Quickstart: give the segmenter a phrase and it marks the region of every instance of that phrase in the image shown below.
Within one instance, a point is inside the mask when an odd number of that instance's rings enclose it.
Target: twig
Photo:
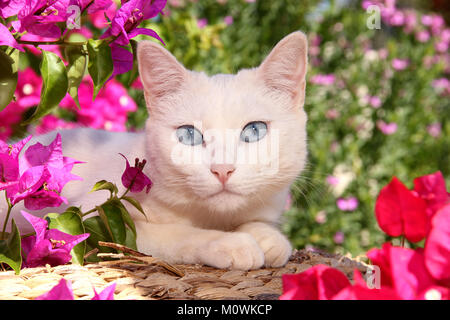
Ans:
[[[142,257],[148,256],[148,255],[132,249],[123,245],[109,242],[98,241],[98,244],[101,246],[109,247],[123,252],[131,254],[135,256]]]
[[[111,253],[98,253],[97,256],[100,257],[105,257],[121,259],[126,259],[144,263],[150,265],[155,264],[160,266],[178,276],[182,278],[185,274],[183,271],[168,263],[158,258],[153,257],[142,253],[122,245],[114,243],[100,241],[97,243],[101,246],[105,246],[108,247],[113,248],[122,252],[132,254],[130,255],[125,255],[122,253],[117,254]]]

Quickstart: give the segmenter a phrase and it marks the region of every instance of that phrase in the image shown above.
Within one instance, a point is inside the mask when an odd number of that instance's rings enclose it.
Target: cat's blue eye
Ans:
[[[200,131],[193,126],[191,125],[184,125],[176,129],[176,134],[179,141],[180,142],[186,145],[190,145],[193,146],[198,145],[203,143],[203,137]]]
[[[255,121],[257,122],[251,122],[246,125],[242,131],[240,136],[241,140],[248,143],[251,142],[255,142],[261,139],[266,135],[267,131],[267,124],[263,122],[259,121]]]

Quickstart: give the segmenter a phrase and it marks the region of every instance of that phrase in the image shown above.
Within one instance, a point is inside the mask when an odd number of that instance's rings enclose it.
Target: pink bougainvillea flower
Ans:
[[[74,296],[71,282],[63,278],[51,289],[51,290],[44,294],[34,299],[36,300],[74,300]],[[110,285],[104,289],[99,293],[96,292],[95,288],[93,288],[94,292],[94,297],[90,300],[114,300],[114,292],[116,285],[115,281],[114,283]]]
[[[381,190],[376,201],[375,210],[376,217],[379,225],[382,230],[389,235],[395,237],[403,235],[411,242],[417,242],[421,240],[426,236],[428,228],[428,220],[426,212],[426,204],[424,200],[408,189],[395,176],[388,185]]]
[[[224,22],[226,25],[230,25],[233,24],[234,21],[232,16],[230,15],[224,17]]]
[[[208,20],[206,18],[202,18],[197,20],[197,24],[198,28],[202,29],[208,25]]]
[[[71,235],[55,229],[47,230],[48,224],[46,220],[32,215],[22,210],[21,212],[23,216],[33,227],[37,235],[27,237],[22,240],[22,248],[24,259],[23,263],[25,267],[32,267],[43,266],[47,264],[54,266],[68,263],[72,258],[70,252],[74,246],[88,238],[91,234],[87,233],[76,235]]]
[[[150,180],[148,176],[143,173],[143,169],[146,163],[145,158],[141,163],[137,157],[135,160],[135,166],[131,167],[127,159],[124,155],[120,153],[120,154],[126,161],[126,168],[122,176],[122,183],[126,188],[135,193],[140,192],[146,187],[146,193],[148,193],[152,185],[152,181]]]
[[[343,232],[339,231],[338,232],[337,231],[333,237],[333,241],[337,244],[342,244],[344,242],[345,238],[345,236]]]
[[[345,211],[352,211],[356,210],[359,204],[358,199],[354,197],[350,197],[348,198],[339,198],[336,202],[337,205],[340,210]]]
[[[324,265],[316,265],[301,273],[297,274],[285,274],[282,276],[283,286],[283,293],[280,297],[281,300],[331,300],[339,291],[351,285],[346,276],[341,271]]]
[[[8,144],[0,140],[0,190],[4,190],[14,185],[18,185],[19,175],[19,155],[22,150],[32,137],[32,135],[12,145]]]
[[[398,126],[395,122],[389,123],[388,123],[380,120],[376,123],[378,128],[383,134],[387,135],[391,135],[394,134],[397,130]]]
[[[398,71],[405,70],[409,65],[409,61],[405,59],[400,59],[396,58],[392,60],[392,67],[396,70],[400,70]]]
[[[71,173],[74,164],[82,163],[68,157],[64,157],[62,153],[62,146],[61,137],[58,133],[53,142],[47,146],[37,143],[29,147],[19,161],[19,169],[20,177],[17,184],[10,186],[6,189],[7,195],[13,205],[23,200],[26,208],[30,210],[39,210],[48,207],[57,207],[63,202],[67,203],[66,199],[60,195],[63,188],[66,183],[72,180],[81,180],[81,178]]]
[[[431,222],[431,231],[427,238],[425,245],[425,264],[430,274],[440,283],[450,288],[450,203],[437,212],[434,216]]]
[[[441,172],[439,171],[432,174],[427,175],[414,179],[414,192],[426,202],[427,208],[426,210],[429,218],[431,219],[432,215],[438,210],[445,205],[450,203],[450,196],[446,189],[446,185],[445,180]]]
[[[442,131],[442,127],[440,123],[436,122],[437,123],[433,123],[427,126],[427,131],[432,137],[437,138],[441,136]]]
[[[22,47],[16,40],[9,30],[8,27],[0,23],[0,46],[8,46],[12,47],[21,51],[25,51]]]
[[[332,74],[319,74],[314,76],[313,75],[310,79],[310,82],[314,84],[326,86],[328,85],[332,85],[335,81],[335,76]]]

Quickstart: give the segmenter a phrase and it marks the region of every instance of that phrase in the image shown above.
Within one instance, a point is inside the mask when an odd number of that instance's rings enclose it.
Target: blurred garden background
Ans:
[[[274,45],[286,35],[297,30],[305,31],[310,41],[306,109],[308,115],[309,159],[307,167],[292,189],[292,203],[285,215],[283,229],[297,248],[318,248],[331,252],[350,253],[355,256],[383,243],[387,237],[378,227],[374,214],[374,204],[380,190],[394,175],[411,187],[414,178],[440,170],[450,183],[450,26],[450,6],[447,0],[398,1],[392,0],[369,1],[275,0],[169,0],[163,15],[143,22],[143,26],[154,29],[164,41],[167,48],[188,68],[209,73],[234,73],[241,69],[258,66]],[[33,114],[39,102],[42,80],[39,75],[40,51],[29,45],[20,60],[20,72],[14,100],[0,112],[0,140],[16,140],[32,130],[41,133],[54,129],[84,126],[115,131],[142,131],[147,114],[135,63],[131,71],[118,75],[101,90],[96,99],[92,101],[93,82],[86,77],[79,89],[80,109],[69,95],[60,102],[60,107],[41,119],[37,125],[23,126],[22,122]],[[101,12],[82,18],[82,29],[71,32],[72,39],[99,37],[108,24]],[[374,3],[380,8],[380,25],[376,24],[376,11],[367,10]],[[46,50],[54,51],[64,57],[59,47],[46,46]],[[115,6],[111,6],[105,14],[114,15]]]

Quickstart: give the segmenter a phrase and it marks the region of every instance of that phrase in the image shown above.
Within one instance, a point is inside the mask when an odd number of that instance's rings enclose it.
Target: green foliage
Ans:
[[[11,231],[8,235],[5,240],[0,240],[0,264],[5,263],[10,266],[14,270],[16,274],[20,273],[22,263],[21,248],[21,240],[19,231],[15,222],[12,218],[11,227]]]
[[[11,50],[11,48],[8,48],[9,54],[0,49],[0,111],[4,109],[9,103],[13,98],[16,87],[18,76],[18,59],[19,55],[17,50]]]
[[[59,102],[63,99],[67,92],[68,88],[68,80],[67,71],[63,61],[54,53],[47,51],[42,51],[42,56],[43,56],[40,68],[40,73],[43,80],[43,87],[41,93],[41,101],[34,113],[25,123],[27,124],[37,120],[50,112],[58,106]]]

